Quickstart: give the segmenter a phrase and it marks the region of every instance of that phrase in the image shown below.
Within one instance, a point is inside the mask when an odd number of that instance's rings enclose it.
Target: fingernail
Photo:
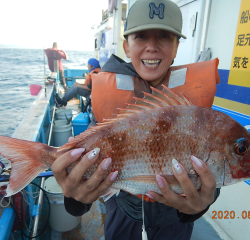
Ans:
[[[102,163],[102,168],[103,170],[107,170],[111,163],[111,158],[107,158],[107,160],[106,158],[103,164]]]
[[[148,193],[146,194],[150,199],[154,199],[153,196]]]
[[[117,178],[118,172],[119,171],[115,171],[110,178],[111,181],[113,181]]]
[[[95,148],[95,149],[91,151],[88,155],[88,159],[91,160],[94,158],[95,158],[95,157],[100,151],[100,149],[99,148]]]
[[[164,187],[164,183],[162,177],[160,175],[156,175],[156,179],[158,184],[160,188],[163,188]]]
[[[84,152],[85,150],[85,148],[76,148],[78,149],[74,149],[71,153],[71,156],[74,156],[79,155],[79,154]]]
[[[191,159],[195,164],[197,166],[201,169],[203,168],[203,164],[201,162],[197,157],[193,156],[191,156]]]
[[[172,159],[172,164],[177,174],[181,174],[182,172],[181,166],[180,165],[176,159]]]

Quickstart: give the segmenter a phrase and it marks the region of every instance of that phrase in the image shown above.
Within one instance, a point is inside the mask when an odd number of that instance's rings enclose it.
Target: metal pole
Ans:
[[[206,39],[208,28],[209,19],[210,13],[211,4],[211,0],[206,0],[205,8],[204,19],[202,31],[201,41],[200,48],[200,52],[204,50],[206,41]]]
[[[46,89],[47,91],[46,86],[46,80],[45,67],[45,52],[43,47],[44,62],[44,80],[45,94],[45,98],[46,96]]]
[[[39,195],[37,204],[38,206],[38,210],[37,214],[34,218],[34,223],[32,233],[32,237],[36,236],[37,234],[39,223],[41,209],[43,198],[43,192],[40,188]],[[53,111],[52,119],[51,123],[49,136],[48,141],[48,145],[50,145],[51,138],[53,127],[54,124],[52,123],[54,122],[55,110],[56,109],[54,106]],[[42,188],[44,187],[45,177],[42,177],[40,187]],[[34,239],[36,239],[35,237]]]
[[[200,52],[200,48],[201,40],[202,30],[204,19],[204,15],[206,0],[200,0],[197,20],[196,25],[196,30],[194,38],[194,49],[192,58],[192,62],[195,62],[197,60],[197,56],[198,56]]]
[[[52,118],[51,122],[49,135],[48,142],[48,146],[50,146],[51,139],[52,133],[53,128],[54,124],[53,125],[54,121],[56,107],[54,105],[53,110]]]
[[[43,191],[41,190],[39,191],[38,204],[37,202],[38,208],[38,212],[34,219],[34,223],[33,227],[32,236],[33,237],[37,235],[37,233],[39,222],[41,209],[43,198]],[[45,177],[41,178],[41,183],[40,185],[42,189],[44,186],[45,178],[43,178]],[[36,239],[35,237],[34,239]]]
[[[121,41],[123,38],[121,33],[122,21],[122,2],[121,0],[117,0],[117,7],[114,12],[114,16],[115,26],[114,25],[115,33],[115,54],[118,56],[123,59],[124,55],[123,51],[121,50],[122,48]]]

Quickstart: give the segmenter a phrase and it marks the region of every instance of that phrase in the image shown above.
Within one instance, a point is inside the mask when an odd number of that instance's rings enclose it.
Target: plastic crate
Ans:
[[[88,73],[88,70],[86,69],[66,69],[65,68],[64,73],[65,78],[80,77],[82,77],[84,73]]]
[[[73,119],[72,124],[73,128],[74,136],[76,136],[85,131],[87,128],[90,122],[89,113],[85,112],[82,112],[79,114]]]

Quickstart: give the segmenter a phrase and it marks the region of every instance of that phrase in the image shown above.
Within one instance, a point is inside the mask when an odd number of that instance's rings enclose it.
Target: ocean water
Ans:
[[[44,85],[44,76],[50,73],[47,63],[47,59],[42,49],[20,49],[0,48],[0,135],[11,136],[26,114],[30,107],[31,103],[35,100],[36,96],[31,96],[29,88],[29,84],[37,84]],[[88,59],[94,56],[94,52],[78,51],[65,51],[68,56],[68,60],[63,60],[64,69],[69,68],[86,68]]]

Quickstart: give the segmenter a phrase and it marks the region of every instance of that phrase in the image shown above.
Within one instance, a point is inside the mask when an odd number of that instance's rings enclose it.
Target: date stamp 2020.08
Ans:
[[[235,211],[212,211],[212,219],[250,219],[250,211],[242,211],[239,215],[238,217],[235,213]]]

